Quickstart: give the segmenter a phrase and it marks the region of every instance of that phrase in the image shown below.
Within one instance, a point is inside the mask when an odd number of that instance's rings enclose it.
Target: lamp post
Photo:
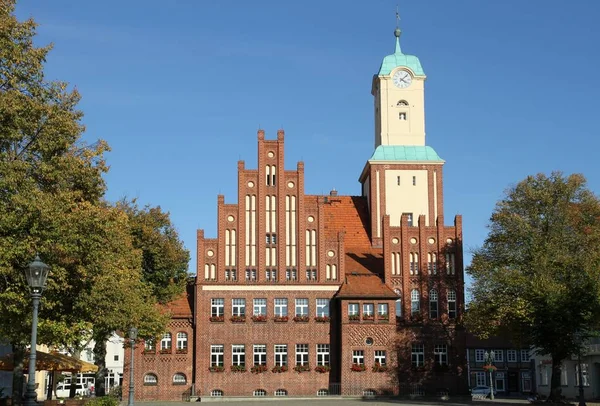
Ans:
[[[584,338],[582,331],[575,331],[575,340],[578,346],[577,354],[578,356],[578,379],[579,383],[578,387],[579,391],[579,401],[578,406],[586,406],[584,397],[583,375],[582,370],[581,355]]]
[[[134,352],[135,340],[137,337],[138,329],[132,326],[129,330],[129,337],[131,348],[130,374],[129,388],[128,401],[128,406],[134,406]]]
[[[33,406],[37,404],[37,395],[35,389],[36,354],[37,336],[38,312],[40,300],[46,283],[50,268],[44,263],[40,259],[37,254],[35,260],[29,264],[25,272],[26,279],[30,290],[33,303],[32,332],[28,376],[28,381],[26,389],[24,406]]]
[[[484,358],[486,363],[489,367],[488,370],[489,370],[490,380],[490,399],[494,401],[494,393],[493,372],[493,368],[491,368],[495,360],[495,354],[493,350],[488,353],[487,350],[484,354]]]

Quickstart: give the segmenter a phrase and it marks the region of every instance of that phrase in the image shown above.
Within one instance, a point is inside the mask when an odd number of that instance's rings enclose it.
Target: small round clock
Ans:
[[[399,71],[395,72],[392,79],[395,86],[399,88],[406,88],[411,85],[412,80],[412,76],[406,71],[402,70],[397,70]]]

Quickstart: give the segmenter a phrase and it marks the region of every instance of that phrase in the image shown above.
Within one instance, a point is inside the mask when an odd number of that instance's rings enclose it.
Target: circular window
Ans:
[[[273,158],[274,157],[274,153],[271,151],[270,150],[267,154],[267,155],[269,158]]]
[[[435,242],[435,238],[431,237],[428,239],[428,243],[430,244],[434,244]]]
[[[329,250],[327,253],[327,256],[330,257],[330,258],[335,256],[335,252],[333,250]]]
[[[399,239],[394,237],[393,239],[392,237],[392,242],[393,244],[397,244],[399,243]]]
[[[294,182],[290,181],[290,183],[289,181],[287,185],[288,187],[289,188],[294,188],[295,185]]]
[[[307,219],[308,222],[310,223],[314,222],[315,218],[313,216],[309,216]]]
[[[230,215],[227,217],[228,222],[233,222],[235,220],[234,216]]]
[[[366,345],[370,345],[369,346],[373,345],[374,341],[373,338],[369,337],[367,337],[365,341]]]
[[[446,240],[447,244],[452,244],[453,242],[452,238],[449,238]]]
[[[208,250],[206,254],[207,254],[208,257],[213,257],[214,255],[214,251],[210,250]]]
[[[412,244],[416,244],[417,243],[417,239],[413,237],[413,238],[410,239],[410,243]]]
[[[250,181],[247,183],[247,186],[251,188],[254,187],[254,182]]]

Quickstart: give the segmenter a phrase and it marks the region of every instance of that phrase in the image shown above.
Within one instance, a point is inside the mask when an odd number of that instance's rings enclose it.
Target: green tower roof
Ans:
[[[407,67],[417,76],[426,76],[419,60],[417,56],[403,54],[400,47],[399,39],[401,31],[397,28],[395,31],[396,41],[395,50],[394,54],[388,55],[384,58],[378,73],[379,76],[384,75],[389,75],[396,67]]]
[[[426,146],[412,146],[390,145],[380,145],[375,150],[369,161],[423,161],[444,163],[445,161],[441,158],[439,156],[432,147]]]

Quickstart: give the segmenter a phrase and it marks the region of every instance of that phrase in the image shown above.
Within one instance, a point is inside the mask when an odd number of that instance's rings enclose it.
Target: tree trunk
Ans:
[[[94,348],[94,357],[95,365],[99,366],[95,378],[95,392],[96,396],[100,397],[106,395],[106,391],[105,380],[107,370],[106,369],[106,343],[111,334],[107,334],[99,333],[94,336],[95,345]]]
[[[550,394],[547,401],[557,402],[561,400],[562,395],[561,380],[561,366],[562,362],[565,357],[558,357],[553,354],[552,357],[552,363],[551,386]]]
[[[13,378],[12,397],[13,405],[22,405],[23,392],[24,386],[24,378],[23,371],[25,350],[24,346],[12,343],[13,359]]]
[[[73,398],[76,396],[76,392],[78,377],[78,373],[76,372],[72,372],[71,378],[71,382],[69,394],[69,398]],[[82,350],[76,349],[72,351],[72,357],[76,359],[80,359],[81,351]]]

